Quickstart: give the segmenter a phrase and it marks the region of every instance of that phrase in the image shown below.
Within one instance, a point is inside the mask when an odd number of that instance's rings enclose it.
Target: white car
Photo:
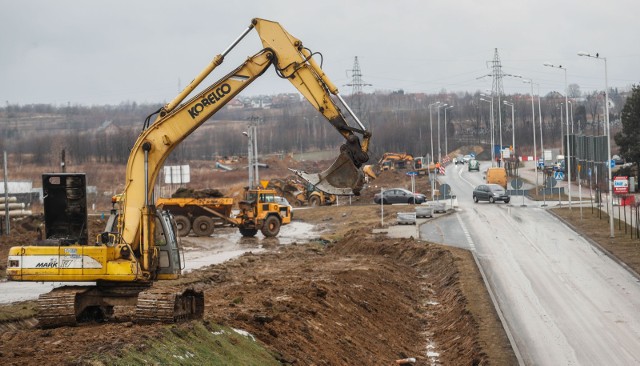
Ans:
[[[469,161],[473,159],[474,158],[470,155],[464,155],[463,160],[463,161],[465,164],[469,162]]]

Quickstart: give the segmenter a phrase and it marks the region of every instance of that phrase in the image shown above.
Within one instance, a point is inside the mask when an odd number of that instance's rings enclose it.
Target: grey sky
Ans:
[[[124,101],[149,102],[169,101],[218,54],[228,47],[246,28],[254,16],[276,21],[313,51],[324,54],[324,71],[345,95],[351,94],[349,71],[357,55],[365,83],[374,84],[365,88],[365,92],[402,89],[406,92],[471,91],[491,89],[491,78],[475,79],[492,71],[487,66],[497,47],[505,73],[519,74],[540,84],[542,94],[552,90],[564,91],[564,72],[541,65],[545,62],[567,66],[568,84],[577,83],[583,91],[604,89],[604,62],[576,56],[579,50],[607,57],[609,86],[624,88],[640,82],[639,14],[640,2],[633,0],[570,0],[449,0],[343,1],[327,0],[313,2],[284,0],[207,1],[203,0],[161,1],[0,0],[0,102],[15,104],[45,103],[62,104],[117,104]],[[261,49],[258,36],[252,31],[205,83],[211,83]],[[265,75],[244,91],[243,95],[270,94],[297,91],[289,83],[276,77],[271,68]],[[529,92],[530,86],[514,78],[504,78],[504,93]]]

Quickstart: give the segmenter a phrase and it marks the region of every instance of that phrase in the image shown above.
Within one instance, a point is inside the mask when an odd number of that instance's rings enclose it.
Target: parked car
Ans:
[[[470,159],[468,163],[468,171],[479,171],[480,167],[479,161],[478,161],[474,159]]]
[[[277,203],[282,206],[288,206],[291,214],[291,219],[293,219],[294,213],[293,208],[286,198],[285,198],[281,196],[275,196],[274,198],[276,203]]]
[[[502,201],[506,203],[510,203],[510,197],[506,191],[503,187],[497,184],[483,184],[476,187],[473,192],[473,198],[474,202],[483,201],[489,201],[490,203],[494,203],[497,201]]]
[[[424,194],[416,193],[415,194],[410,191],[406,189],[400,188],[395,188],[386,190],[382,194],[382,198],[380,193],[374,194],[374,203],[379,204],[382,202],[382,204],[406,203],[411,204],[421,204],[426,201],[426,197]]]

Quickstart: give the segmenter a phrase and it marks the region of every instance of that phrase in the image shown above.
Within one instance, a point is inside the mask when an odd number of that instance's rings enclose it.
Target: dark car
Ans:
[[[473,192],[473,198],[474,202],[483,201],[488,201],[491,203],[498,201],[502,201],[506,203],[510,203],[510,197],[503,187],[497,184],[483,184],[476,187]]]
[[[407,189],[399,188],[395,188],[387,190],[382,193],[382,200],[380,192],[374,195],[374,203],[379,204],[382,202],[384,204],[404,203],[413,204],[423,204],[426,200],[426,196],[422,194],[418,193],[413,193]]]

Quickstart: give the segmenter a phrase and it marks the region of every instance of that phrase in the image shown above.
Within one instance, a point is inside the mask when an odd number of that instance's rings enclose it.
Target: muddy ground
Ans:
[[[410,188],[410,180],[400,172],[388,172],[375,181],[351,207],[346,205],[297,210],[294,218],[313,224],[316,229],[298,243],[286,245],[264,243],[265,251],[246,254],[236,259],[188,273],[181,281],[190,283],[204,290],[206,301],[204,321],[224,324],[248,331],[274,353],[283,364],[304,365],[392,365],[396,359],[415,357],[418,365],[512,365],[517,363],[485,288],[473,258],[468,251],[409,239],[391,239],[382,234],[372,234],[372,229],[379,226],[379,208],[368,204],[380,186]],[[46,330],[36,329],[34,319],[27,316],[23,320],[0,323],[0,361],[4,365],[66,364],[95,364],[90,361],[100,353],[116,354],[127,347],[139,348],[141,343],[160,335],[163,325],[109,324],[90,324]],[[8,246],[33,241],[38,223],[37,217],[14,222],[12,237],[0,239],[0,258],[6,258]],[[597,217],[572,217],[565,209],[559,214],[583,231],[607,232],[607,220]],[[624,233],[619,231],[616,241],[602,239],[616,255],[640,258],[637,248],[638,239],[629,240],[627,251],[621,243]],[[30,313],[32,302],[0,307],[0,319],[11,314]],[[407,208],[402,206],[386,206],[384,223],[392,222],[396,212]],[[418,179],[416,190],[429,195],[427,179]],[[92,233],[101,229],[103,222],[91,218]],[[4,271],[6,263],[1,259],[0,270]],[[174,284],[161,282],[158,286]]]
[[[382,234],[372,234],[372,229],[379,226],[379,208],[369,204],[380,186],[410,188],[410,179],[402,172],[388,172],[372,183],[353,204],[297,210],[294,218],[315,225],[316,230],[293,245],[265,245],[267,251],[246,254],[236,259],[188,273],[181,281],[191,283],[204,291],[206,300],[205,321],[219,323],[248,331],[275,353],[282,364],[305,365],[388,365],[400,358],[415,357],[418,365],[465,365],[480,364],[509,365],[517,363],[482,281],[473,258],[467,251],[419,241],[415,239],[391,239]],[[116,354],[121,348],[138,347],[140,343],[159,334],[164,325],[108,324],[90,324],[46,330],[37,329],[32,318],[0,324],[0,358],[5,365],[60,364],[88,364],[98,353]],[[36,218],[15,224],[12,237],[0,240],[0,258],[6,258],[7,247],[35,239],[32,228],[38,225]],[[402,206],[386,206],[384,222],[391,223]],[[429,194],[429,182],[423,177],[416,181],[416,191]],[[20,307],[29,308],[31,304],[13,304],[12,307],[0,306],[0,314]],[[100,230],[102,223],[92,218],[92,231]],[[0,269],[4,272],[6,264],[2,259]],[[175,284],[162,282],[157,287]]]
[[[513,355],[484,288],[472,257],[468,252],[408,239],[389,239],[383,234],[371,234],[371,228],[377,220],[375,206],[339,206],[300,210],[297,214],[299,220],[316,223],[323,231],[310,233],[311,242],[276,247],[259,254],[250,253],[228,262],[188,273],[184,280],[202,288],[206,295],[205,321],[220,323],[249,331],[277,355],[283,364],[309,365],[390,364],[396,359],[415,357],[419,364],[490,364],[505,365],[514,363]],[[158,335],[162,325],[92,324],[48,330],[33,328],[34,322],[28,319],[23,322],[3,324],[0,334],[0,357],[6,365],[25,365],[53,362],[57,364],[85,364],[98,352],[114,352],[123,347],[136,347],[140,340]],[[395,210],[390,208],[386,214],[390,222]]]

